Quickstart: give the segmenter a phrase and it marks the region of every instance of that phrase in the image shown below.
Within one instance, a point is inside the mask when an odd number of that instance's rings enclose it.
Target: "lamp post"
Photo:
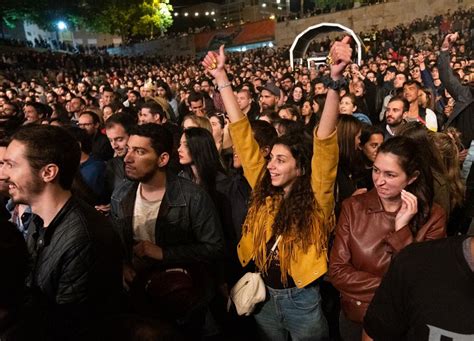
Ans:
[[[57,35],[57,48],[59,51],[60,47],[60,32],[64,32],[62,31],[67,30],[67,24],[63,21],[61,20],[56,23],[56,26],[58,30],[56,31]]]

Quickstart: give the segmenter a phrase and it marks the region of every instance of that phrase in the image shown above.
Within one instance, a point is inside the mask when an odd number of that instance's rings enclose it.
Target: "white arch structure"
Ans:
[[[361,40],[354,32],[354,31],[340,24],[334,23],[321,23],[309,27],[301,33],[297,35],[290,49],[290,63],[293,70],[294,68],[294,58],[303,58],[306,54],[307,49],[311,42],[317,35],[322,33],[339,32],[345,32],[349,34],[353,39],[356,45],[357,64],[360,65],[362,58],[362,44]]]

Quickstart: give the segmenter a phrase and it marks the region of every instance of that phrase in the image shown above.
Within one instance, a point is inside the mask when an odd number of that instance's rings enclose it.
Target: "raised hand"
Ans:
[[[202,61],[202,65],[205,67],[206,71],[210,74],[215,78],[221,73],[225,72],[225,63],[226,59],[224,51],[224,45],[221,45],[219,49],[218,53],[214,51],[209,51]]]
[[[400,209],[397,214],[395,220],[395,232],[401,229],[408,224],[418,211],[417,197],[411,193],[404,190],[402,190],[401,195],[402,204]]]
[[[418,65],[420,65],[424,64],[424,56],[422,52],[418,53],[418,54],[415,59],[415,63]]]
[[[441,50],[445,51],[450,50],[453,44],[459,37],[459,36],[458,32],[450,34],[449,34],[445,37],[443,42],[441,46]]]
[[[342,78],[345,67],[351,63],[352,49],[349,44],[351,39],[351,36],[345,36],[341,41],[337,41],[333,44],[329,53],[330,61],[331,59],[330,68],[331,77],[335,80]]]

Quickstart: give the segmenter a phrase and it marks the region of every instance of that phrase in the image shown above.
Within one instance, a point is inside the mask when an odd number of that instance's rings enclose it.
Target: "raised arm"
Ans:
[[[225,70],[225,62],[224,45],[222,45],[218,53],[211,51],[206,55],[202,63],[208,72],[215,78],[229,119],[231,123],[229,127],[233,144],[234,144],[237,154],[241,160],[245,178],[253,189],[265,171],[266,162],[253,135],[249,121],[241,111],[239,107],[233,92]]]
[[[339,113],[339,94],[337,90],[332,89],[330,84],[328,91],[326,102],[323,111],[320,123],[315,132],[313,150],[311,182],[312,180],[312,188],[318,203],[328,221],[333,220],[334,198],[334,186],[336,178],[339,154],[335,130]],[[331,77],[334,82],[333,85],[337,85],[343,78],[342,74],[346,66],[350,63],[352,50],[349,44],[350,37],[346,37],[340,42],[336,42],[331,49],[329,58],[332,63],[330,66],[331,70]]]
[[[453,44],[458,38],[458,32],[453,34],[448,34],[445,38],[441,46],[441,52],[438,58],[438,66],[440,79],[443,84],[451,95],[456,101],[460,101],[467,100],[472,96],[468,86],[463,86],[457,77],[453,73],[451,68],[449,64],[449,53],[451,49]]]
[[[220,93],[229,119],[231,123],[239,120],[245,116],[241,111],[236,100],[232,90],[231,84],[227,76],[225,69],[225,62],[224,45],[221,45],[219,49],[219,53],[212,51],[208,52],[203,61],[202,64],[206,69],[216,80],[218,89]]]
[[[337,82],[343,80],[343,72],[345,68],[351,61],[352,50],[349,44],[351,37],[346,35],[340,42],[335,42],[332,47],[329,54],[329,58],[331,61],[330,70],[330,74],[332,81]],[[329,87],[323,112],[316,135],[318,138],[323,139],[329,136],[335,130],[339,111],[339,92]]]

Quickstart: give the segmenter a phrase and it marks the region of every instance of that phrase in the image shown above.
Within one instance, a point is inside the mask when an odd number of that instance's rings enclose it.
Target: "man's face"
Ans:
[[[327,92],[327,87],[326,89],[323,83],[316,83],[315,86],[314,91],[315,95],[326,94]]]
[[[9,117],[13,117],[15,113],[15,108],[12,104],[6,103],[5,105],[4,103],[2,117],[5,118]]]
[[[114,96],[113,92],[105,91],[102,94],[101,99],[102,97],[102,104],[105,105],[109,105],[113,102]]]
[[[201,84],[201,91],[202,91],[209,94],[211,89],[210,85],[208,81],[203,81]]]
[[[303,86],[306,86],[309,82],[310,80],[308,75],[306,74],[305,74],[301,76],[301,82]]]
[[[47,93],[46,96],[46,100],[48,104],[54,103],[55,102],[55,98],[54,97],[51,93]]]
[[[418,87],[414,84],[410,84],[408,85],[404,85],[403,90],[403,95],[406,100],[410,103],[412,103],[418,100]]]
[[[398,126],[402,123],[406,113],[404,112],[403,107],[403,102],[399,100],[395,101],[391,101],[393,102],[388,103],[387,108],[385,112],[386,121],[389,126],[394,127]]]
[[[115,152],[115,156],[122,157],[127,153],[127,148],[126,148],[129,137],[124,127],[120,124],[115,124],[111,127],[106,129],[106,134],[112,147]]]
[[[159,123],[159,120],[158,122],[157,117],[159,117],[159,115],[155,115],[152,113],[151,112],[149,108],[142,108],[139,113],[139,120],[138,124],[140,125],[148,123]]]
[[[276,108],[276,105],[278,98],[268,90],[262,90],[260,97],[260,101],[262,109],[265,110],[273,110],[273,112]]]
[[[167,97],[166,96],[166,90],[162,87],[158,87],[157,90],[157,96],[163,98]]]
[[[197,100],[199,101],[191,101],[190,104],[190,108],[193,113],[197,116],[199,116],[204,117],[205,115],[203,101],[201,100]]]
[[[406,81],[406,76],[404,74],[400,74],[400,73],[396,75],[394,81],[394,87],[397,89],[399,89],[403,87],[403,86]]]
[[[138,98],[134,93],[129,93],[127,98],[128,98],[129,103],[134,104],[137,102]]]
[[[71,113],[78,113],[82,110],[82,106],[81,102],[79,98],[72,98],[70,102],[68,108]]]
[[[281,83],[281,86],[285,92],[287,92],[291,90],[293,86],[293,83],[291,79],[289,78],[285,78],[287,79],[283,79]]]
[[[420,67],[416,66],[414,68],[410,70],[411,77],[414,79],[421,79]]]
[[[151,142],[149,138],[136,135],[131,135],[127,144],[127,152],[124,159],[125,165],[125,173],[128,179],[133,181],[146,182],[150,180],[159,170],[159,157],[151,146]]]
[[[99,126],[99,124],[98,123],[94,123],[92,116],[91,116],[87,114],[84,114],[79,117],[78,124],[79,128],[84,129],[87,133],[87,134],[92,136],[96,134],[98,130]]]
[[[39,175],[37,170],[32,169],[26,157],[27,150],[25,145],[17,140],[13,140],[9,145],[3,156],[3,165],[0,169],[0,181],[8,183],[8,192],[10,196],[15,204],[30,204],[44,189],[45,185]]]
[[[7,181],[3,178],[2,171],[4,164],[4,157],[7,147],[0,147],[0,195],[8,196],[9,195],[8,190],[9,186]]]
[[[245,110],[249,107],[251,103],[251,99],[249,98],[247,93],[243,92],[241,92],[237,94],[237,102],[239,106],[240,110],[244,111]]]
[[[24,112],[26,121],[28,124],[37,122],[40,119],[40,115],[39,115],[34,107],[30,105],[26,105],[24,108]]]
[[[78,92],[83,93],[86,91],[86,87],[84,83],[78,83],[77,87],[78,91]]]

